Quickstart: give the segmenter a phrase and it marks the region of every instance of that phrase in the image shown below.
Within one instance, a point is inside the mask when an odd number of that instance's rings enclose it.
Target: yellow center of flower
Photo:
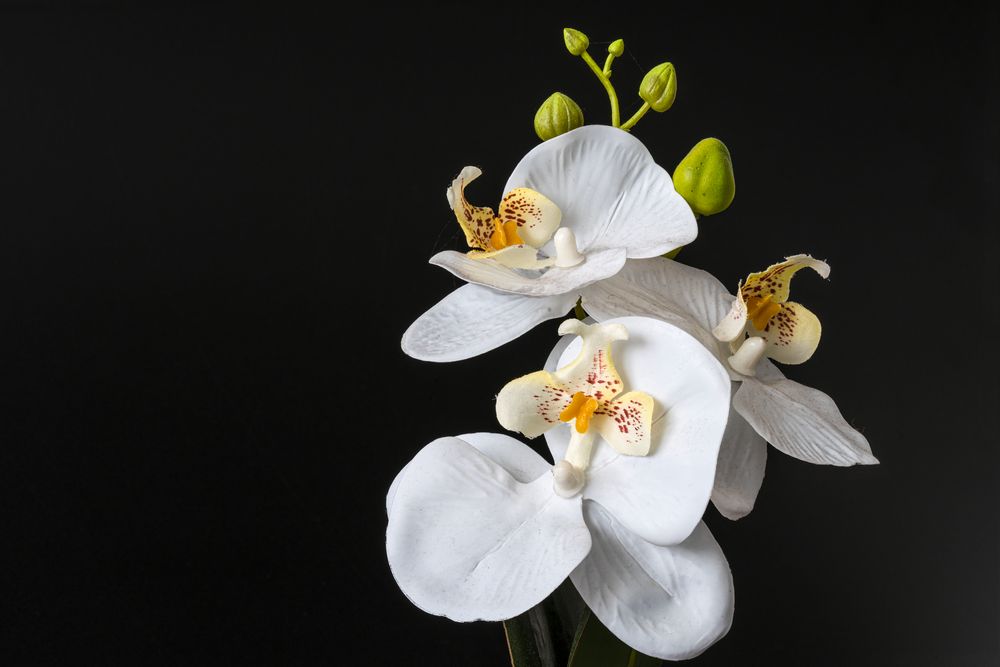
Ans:
[[[773,294],[769,293],[762,297],[754,295],[746,299],[747,315],[751,320],[754,327],[759,331],[763,331],[772,317],[778,313],[782,308],[781,304],[772,302]]]
[[[598,401],[594,398],[582,392],[578,391],[573,394],[571,401],[567,406],[559,415],[559,419],[564,422],[568,422],[575,419],[575,427],[577,432],[582,434],[587,432],[591,418],[598,405]]]
[[[495,250],[499,250],[514,245],[519,245],[524,243],[517,231],[517,223],[515,220],[501,221],[498,217],[493,219],[494,229],[490,237],[490,246]]]

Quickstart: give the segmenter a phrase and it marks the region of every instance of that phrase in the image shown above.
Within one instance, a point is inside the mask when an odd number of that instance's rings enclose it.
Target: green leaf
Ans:
[[[614,635],[588,610],[584,615],[579,624],[567,667],[659,667],[662,662],[658,659],[642,654],[628,646]]]
[[[541,659],[529,618],[530,611],[503,622],[504,629],[511,661],[512,667],[544,667]]]

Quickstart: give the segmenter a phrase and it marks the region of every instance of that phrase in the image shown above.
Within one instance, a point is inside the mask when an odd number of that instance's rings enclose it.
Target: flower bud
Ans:
[[[609,45],[608,49],[608,53],[618,58],[622,56],[624,52],[624,43],[622,39],[617,39]]]
[[[534,128],[537,135],[544,141],[560,135],[582,126],[584,122],[582,110],[571,98],[560,92],[555,92],[543,102],[536,113],[534,119]]]
[[[677,87],[675,70],[671,62],[666,62],[655,67],[646,74],[640,86],[639,95],[654,111],[663,112],[669,109],[675,100]]]
[[[580,56],[589,46],[589,40],[587,36],[581,32],[571,28],[564,28],[563,34],[566,47],[571,54],[575,56]]]
[[[706,138],[697,143],[678,165],[673,174],[674,189],[688,202],[694,212],[701,215],[712,215],[728,209],[735,195],[735,185],[734,172],[729,151],[723,142],[714,138]]]

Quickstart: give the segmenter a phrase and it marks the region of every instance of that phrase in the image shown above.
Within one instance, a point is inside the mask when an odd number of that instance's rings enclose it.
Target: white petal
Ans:
[[[655,163],[645,146],[629,133],[608,126],[588,125],[541,143],[529,152],[515,168],[505,187],[505,192],[517,187],[530,187],[551,199],[562,210],[562,225],[575,233],[579,247],[583,251],[605,248],[626,247],[630,259],[657,256],[693,241],[697,234],[697,225],[691,209],[674,188],[669,174]]]
[[[772,445],[786,454],[810,463],[846,466],[857,464],[875,464],[879,461],[873,456],[867,439],[845,421],[833,400],[824,393],[787,379],[781,379],[765,382],[748,377],[733,399],[734,407],[758,433]]]
[[[534,451],[508,435],[484,432],[479,432],[455,436],[470,445],[502,467],[518,481],[522,483],[528,483],[549,472],[553,466]],[[399,484],[409,465],[403,467],[392,482],[386,497],[386,512],[390,514],[393,501]]]
[[[428,361],[446,362],[470,358],[498,347],[520,336],[543,321],[564,316],[575,304],[576,296],[570,294],[548,297],[530,297],[500,292],[477,285],[464,285],[453,292],[418,318],[404,333],[401,344],[403,351],[411,357]]]
[[[593,282],[612,276],[620,270],[626,261],[625,251],[621,249],[607,249],[588,252],[583,262],[571,267],[552,267],[540,273],[520,271],[503,265],[489,258],[480,259],[454,251],[443,251],[431,257],[430,263],[441,267],[468,282],[491,287],[502,291],[532,296],[545,296],[572,293],[575,301],[580,288]]]
[[[709,301],[702,301],[695,295],[699,287],[705,287],[707,281],[690,280],[686,273],[665,267],[682,266],[670,260],[661,259],[630,260],[619,274],[584,288],[582,292],[583,308],[598,321],[633,315],[655,317],[678,327],[697,339],[723,363],[730,353],[728,347],[716,340],[707,324],[719,312],[724,313],[732,297],[720,289],[716,294],[709,294]],[[712,281],[718,282],[705,272],[687,267],[691,271],[702,274]],[[710,313],[691,312],[705,309]],[[675,276],[682,280],[673,281]]]
[[[645,654],[668,660],[680,660],[694,657],[724,636],[731,626],[734,608],[734,593],[731,573],[724,554],[704,523],[699,522],[689,538],[680,544],[668,547],[652,545],[632,535],[596,504],[585,502],[584,514],[593,536],[593,546],[590,554],[571,575],[571,579],[590,609],[613,634],[630,646]]]
[[[640,457],[617,454],[606,442],[599,441],[595,444],[583,496],[601,503],[621,523],[647,541],[657,544],[677,544],[687,537],[701,518],[711,494],[719,448],[729,413],[730,379],[721,364],[696,340],[670,324],[649,318],[627,317],[610,320],[626,325],[630,338],[616,349],[615,365],[627,388],[647,392],[655,400],[651,450],[648,456]],[[563,459],[570,435],[569,427],[561,424],[545,433],[554,460]],[[581,345],[578,338],[565,351],[559,365],[565,365],[579,353]]]
[[[731,520],[740,519],[751,512],[764,478],[767,453],[767,442],[732,407],[719,454],[711,500],[721,514]],[[733,387],[736,389],[741,385],[734,383]]]
[[[386,533],[386,548],[391,571],[404,594],[423,611],[461,621],[507,619],[522,613],[547,597],[585,557],[591,546],[590,534],[583,520],[580,498],[564,499],[553,493],[551,476],[544,475],[529,484],[521,484],[503,468],[458,438],[442,438],[424,447],[410,463],[397,488]]]

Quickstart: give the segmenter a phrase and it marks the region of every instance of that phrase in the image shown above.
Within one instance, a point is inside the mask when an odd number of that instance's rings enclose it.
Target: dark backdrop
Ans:
[[[561,27],[576,25],[597,43],[623,37],[628,50],[614,77],[627,100],[647,69],[668,58],[679,69],[679,98],[669,114],[646,117],[634,132],[669,170],[699,138],[717,135],[731,148],[739,187],[732,209],[705,221],[683,261],[709,269],[729,285],[789,253],[806,252],[831,260],[833,280],[799,279],[795,295],[823,317],[824,341],[813,360],[787,374],[833,395],[848,420],[866,433],[882,466],[848,469],[810,466],[772,451],[757,511],[737,524],[706,514],[733,567],[738,601],[733,631],[694,664],[983,665],[1000,661],[996,406],[997,16],[941,5],[938,12],[915,14],[904,4],[880,9],[725,7],[712,3],[662,3],[650,14],[622,4],[547,12],[531,5],[396,10],[365,2],[365,10],[123,9],[113,5],[43,9],[15,2],[0,10],[0,551],[0,661],[4,664],[215,664],[504,665],[507,657],[499,624],[454,624],[418,611],[395,587],[384,558],[384,494],[397,469],[434,436],[497,429],[491,400],[504,381],[539,367],[555,337],[555,320],[499,350],[466,362],[438,366],[405,358],[397,344],[407,324],[459,283],[425,261],[435,251],[462,245],[443,190],[463,164],[485,167],[474,197],[494,204],[513,164],[536,143],[530,122],[538,103],[557,88],[579,100],[590,122],[607,122],[607,101],[596,79],[562,47]]]

